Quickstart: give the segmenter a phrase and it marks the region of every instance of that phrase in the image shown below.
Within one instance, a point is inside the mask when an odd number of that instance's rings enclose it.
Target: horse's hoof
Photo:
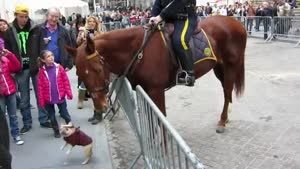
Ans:
[[[223,126],[218,126],[216,130],[216,133],[224,133],[225,129],[225,127]]]

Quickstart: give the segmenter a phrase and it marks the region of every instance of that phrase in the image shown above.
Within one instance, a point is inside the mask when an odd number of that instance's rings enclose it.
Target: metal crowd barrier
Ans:
[[[289,17],[275,17],[273,18],[272,33],[272,39],[281,39],[297,41],[297,43],[295,47],[299,45],[300,43],[300,17],[291,16]]]
[[[136,88],[138,107],[139,118],[141,130],[140,136],[141,135],[143,155],[148,168],[164,169],[179,168],[188,168],[203,169],[204,167],[200,162],[196,155],[194,154],[186,143],[178,133],[168,121],[162,113],[146,93],[141,86],[137,86]]]
[[[248,34],[248,36],[252,37],[256,37],[263,38],[266,42],[270,40],[272,37],[272,18],[267,16],[260,17],[256,16],[250,16],[248,17],[244,17],[245,21],[245,22],[244,26]]]
[[[297,47],[300,43],[300,17],[295,16],[287,17],[273,17],[273,18],[269,16],[247,16],[245,17],[235,17],[237,20],[241,22],[247,32],[249,37],[254,37],[263,38],[266,42],[270,42],[270,41],[275,39],[282,40],[286,40],[296,42]],[[135,25],[129,24],[125,25],[120,22],[112,22],[108,23],[103,23],[102,25],[102,29],[103,31],[107,31],[134,26],[137,26]],[[144,20],[139,23],[139,24],[144,25],[142,24],[148,23],[148,19],[144,19]],[[199,20],[203,20],[207,17],[199,17],[198,16]]]
[[[254,37],[263,38],[266,42],[270,42],[270,41],[275,39],[292,41],[297,43],[295,47],[299,45],[300,43],[300,17],[293,16],[289,17],[273,17],[273,18],[269,16],[248,16],[246,17],[235,17],[236,19],[242,23],[247,32],[249,37]],[[201,21],[207,17],[198,17]]]
[[[178,133],[167,120],[161,112],[142,88],[141,86],[136,86],[136,92],[133,90],[127,78],[121,78],[116,82],[115,89],[118,90],[116,96],[117,101],[124,113],[139,142],[141,151],[137,157],[132,162],[129,168],[133,168],[141,157],[143,158],[145,167],[151,169],[189,169],[203,169],[204,167],[196,156]]]

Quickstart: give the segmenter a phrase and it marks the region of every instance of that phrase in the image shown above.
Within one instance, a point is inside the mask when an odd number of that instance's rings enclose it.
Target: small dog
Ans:
[[[87,164],[91,158],[92,156],[92,144],[93,142],[92,138],[87,135],[82,131],[78,128],[80,127],[75,128],[73,124],[71,122],[66,125],[61,125],[60,130],[61,136],[62,134],[64,141],[65,139],[65,143],[61,148],[62,151],[67,145],[71,145],[71,147],[67,150],[66,154],[68,154],[69,155],[73,147],[76,145],[84,146],[84,150],[86,158],[85,161],[82,162],[82,164]]]

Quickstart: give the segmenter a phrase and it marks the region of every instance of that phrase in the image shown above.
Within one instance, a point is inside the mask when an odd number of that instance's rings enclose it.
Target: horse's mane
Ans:
[[[132,38],[136,37],[136,36],[138,32],[138,30],[141,30],[141,27],[137,26],[135,27],[134,27],[123,29],[115,30],[99,34],[100,35],[96,36],[94,40],[96,41],[97,40],[116,40]]]

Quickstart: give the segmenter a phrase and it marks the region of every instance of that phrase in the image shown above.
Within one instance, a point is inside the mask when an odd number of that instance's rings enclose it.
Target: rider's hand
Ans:
[[[152,23],[157,24],[163,20],[160,15],[159,15],[155,17],[151,17],[150,19],[150,23]]]

